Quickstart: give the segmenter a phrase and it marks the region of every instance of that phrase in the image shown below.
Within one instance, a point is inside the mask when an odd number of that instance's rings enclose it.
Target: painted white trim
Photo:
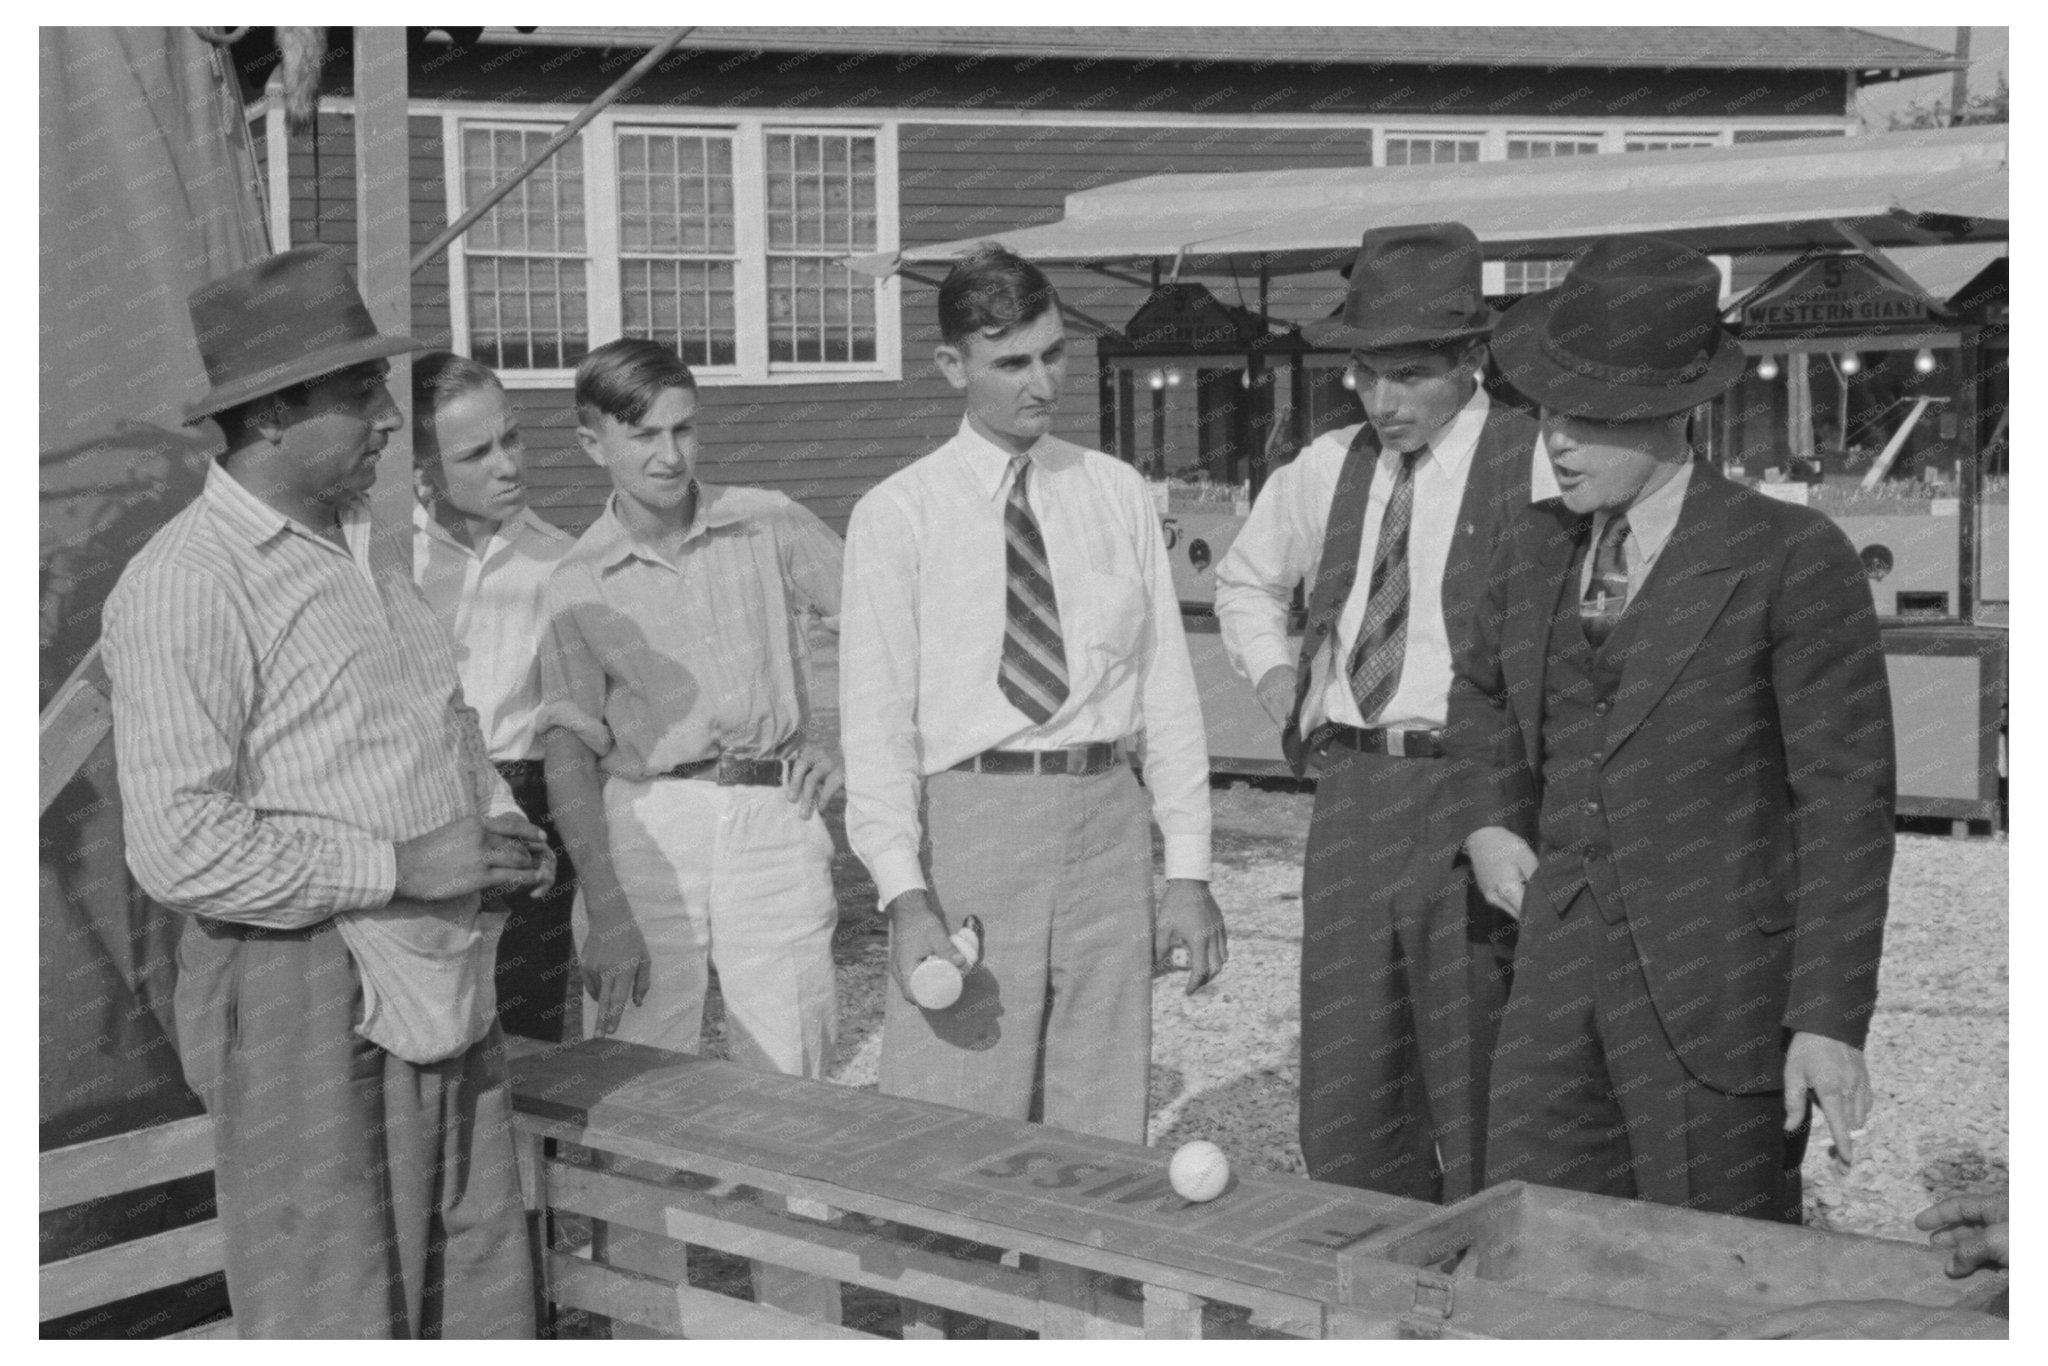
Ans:
[[[621,105],[613,109],[644,111],[641,117],[704,122],[793,119],[808,125],[865,126],[888,122],[914,124],[1007,124],[1064,126],[1325,128],[1336,127],[1428,131],[1512,130],[1540,135],[1554,130],[1582,134],[1590,127],[1672,135],[1752,129],[1818,131],[1860,127],[1858,115],[1746,116],[1727,117],[1679,116],[1591,119],[1584,115],[1449,115],[1351,112],[1339,113],[1196,113],[1157,111],[1043,110],[993,110],[984,108],[890,107],[856,110],[798,108],[770,110],[721,106]],[[466,116],[553,119],[565,122],[583,109],[582,104],[467,101],[415,98],[409,107],[417,114],[455,112]],[[348,114],[353,104],[346,96],[323,99],[322,110]]]
[[[441,252],[447,268],[450,323],[450,346],[460,354],[466,354],[468,326],[466,280],[466,259],[458,239]],[[440,117],[443,152],[444,201],[444,225],[454,223],[462,211],[461,197],[462,177],[458,117],[451,112],[443,112]]]
[[[268,176],[268,210],[272,253],[280,253],[291,249],[291,191],[288,136],[281,92],[281,75],[274,72],[260,107],[265,119],[265,154]]]

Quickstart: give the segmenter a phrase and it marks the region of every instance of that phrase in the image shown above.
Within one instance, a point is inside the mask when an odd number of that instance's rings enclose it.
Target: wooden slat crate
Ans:
[[[162,1233],[103,1247],[40,1267],[39,1321],[45,1323],[153,1290],[176,1285],[224,1270],[224,1252],[218,1220],[209,1219]],[[210,1171],[214,1157],[211,1121],[203,1115],[45,1152],[40,1160],[39,1212],[47,1213]],[[233,1323],[226,1319],[173,1335],[180,1337],[233,1337]]]
[[[1978,1307],[2005,1284],[1988,1272],[1953,1281],[1942,1271],[1948,1254],[1926,1246],[1515,1183],[1495,1187],[1406,1227],[1378,1232],[1339,1254],[1341,1298],[1354,1309],[1401,1315],[1405,1332],[1427,1336],[1502,1338],[1714,1338],[1753,1316],[1819,1301],[1890,1299],[1936,1307]]]
[[[1394,1328],[1338,1306],[1338,1250],[1368,1235],[1416,1223],[1435,1207],[1294,1177],[1247,1171],[1218,1201],[1191,1206],[1170,1191],[1167,1152],[610,1041],[593,1041],[517,1057],[512,1065],[528,1207],[598,1220],[598,1235],[584,1256],[553,1251],[544,1262],[547,1302],[687,1336],[784,1336],[802,1305],[805,1337],[840,1332],[838,1287],[854,1285],[907,1300],[905,1336],[929,1335],[944,1309],[1049,1337],[1197,1337],[1204,1331],[1203,1300],[1236,1307],[1236,1320],[1268,1333],[1314,1338]],[[689,1286],[682,1273],[688,1244],[755,1260],[757,1305]],[[564,1143],[597,1155],[597,1166],[571,1160]],[[763,1291],[762,1264],[783,1269]]]

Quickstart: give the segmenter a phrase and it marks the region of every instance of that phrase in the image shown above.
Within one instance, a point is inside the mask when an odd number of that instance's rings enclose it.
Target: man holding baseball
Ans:
[[[882,1091],[1139,1143],[1146,1137],[1151,975],[1173,944],[1187,948],[1190,993],[1213,978],[1228,957],[1223,919],[1208,890],[1210,818],[1203,723],[1156,514],[1141,478],[1129,465],[1050,435],[1068,356],[1060,301],[1042,271],[993,244],[962,259],[940,288],[938,367],[967,403],[957,435],[862,498],[848,527],[842,619],[842,711],[850,842],[871,871],[890,921],[894,991],[887,1000],[880,1082]],[[908,995],[911,973],[929,956],[967,969],[964,993],[951,1008],[923,1010]],[[948,939],[972,915],[984,926],[983,958],[975,965]],[[1166,890],[1154,914],[1150,815],[1164,834]]]

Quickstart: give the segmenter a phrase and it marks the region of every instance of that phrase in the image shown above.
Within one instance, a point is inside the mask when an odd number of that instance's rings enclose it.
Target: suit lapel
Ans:
[[[1540,772],[1544,677],[1552,625],[1578,543],[1585,537],[1588,519],[1574,515],[1560,504],[1536,505],[1519,525],[1526,540],[1514,563],[1518,573],[1526,574],[1518,611],[1502,626],[1500,651],[1504,682],[1532,772]]]
[[[1670,689],[1717,619],[1742,575],[1732,571],[1729,486],[1710,466],[1695,463],[1675,529],[1644,584],[1630,604],[1610,648],[1625,651],[1625,666],[1605,732],[1609,756],[1638,728]]]

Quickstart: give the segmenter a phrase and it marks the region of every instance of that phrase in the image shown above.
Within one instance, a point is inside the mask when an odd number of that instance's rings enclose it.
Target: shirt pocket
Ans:
[[[1075,588],[1077,599],[1070,615],[1082,627],[1081,644],[1099,656],[1105,670],[1136,657],[1146,617],[1145,595],[1139,582],[1128,576],[1090,571],[1077,576]],[[1064,602],[1060,610],[1064,619],[1070,614]],[[1071,653],[1074,642],[1070,639],[1067,645]]]

